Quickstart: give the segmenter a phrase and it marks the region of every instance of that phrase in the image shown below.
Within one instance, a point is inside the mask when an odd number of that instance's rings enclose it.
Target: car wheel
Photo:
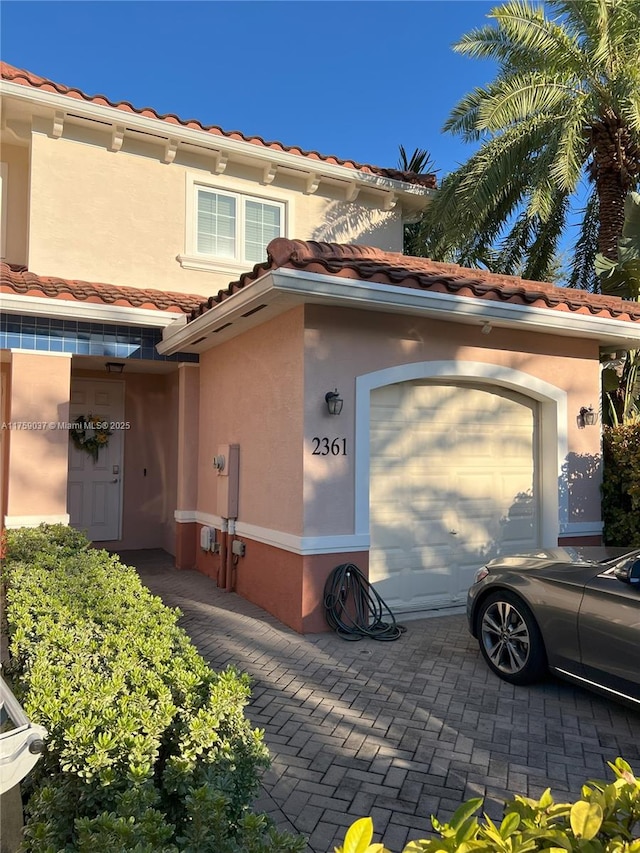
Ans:
[[[517,596],[507,591],[493,593],[482,602],[479,614],[479,639],[481,652],[490,668],[503,679],[515,684],[526,684],[538,680],[547,669],[546,655],[541,634],[534,617],[527,605]]]

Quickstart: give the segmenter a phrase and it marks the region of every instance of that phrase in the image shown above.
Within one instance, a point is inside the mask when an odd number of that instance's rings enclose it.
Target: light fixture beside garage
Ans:
[[[340,396],[336,388],[334,391],[330,391],[325,394],[325,401],[327,405],[328,413],[331,415],[338,415],[341,413],[343,405],[343,400]]]
[[[581,407],[580,411],[577,417],[577,424],[579,429],[583,429],[588,426],[592,426],[596,424],[597,420],[597,415],[591,404],[589,407]]]
[[[122,373],[124,369],[125,365],[123,362],[106,362],[105,366],[107,371],[111,373]]]

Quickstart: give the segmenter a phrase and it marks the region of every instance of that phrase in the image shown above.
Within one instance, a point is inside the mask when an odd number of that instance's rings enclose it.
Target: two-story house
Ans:
[[[404,224],[418,216],[435,190],[434,178],[358,164],[92,96],[3,63],[1,147],[2,256],[0,350],[2,386],[2,513],[6,527],[61,521],[86,529],[95,543],[114,550],[162,548],[174,555],[178,568],[197,567],[302,632],[323,629],[322,592],[327,574],[342,561],[356,563],[397,611],[449,607],[461,602],[474,569],[493,553],[600,540],[600,352],[639,345],[640,305],[401,255]]]

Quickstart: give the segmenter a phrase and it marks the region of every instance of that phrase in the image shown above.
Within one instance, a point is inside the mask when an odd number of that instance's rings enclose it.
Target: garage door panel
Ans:
[[[374,470],[370,486],[370,501],[383,505],[389,503],[393,505],[395,513],[397,514],[397,503],[400,499],[404,500],[410,498],[412,493],[413,487],[399,472],[397,475],[385,468],[384,470]]]
[[[501,532],[500,543],[504,546],[509,545],[516,545],[518,548],[525,547],[531,548],[531,541],[535,538],[536,529],[535,518],[532,516],[528,518],[518,518],[514,517],[510,518],[503,524]]]
[[[387,523],[383,520],[376,522],[372,527],[372,535],[378,541],[384,541],[384,547],[379,549],[381,554],[385,554],[391,551],[402,550],[406,548],[408,538],[406,528],[393,522]]]
[[[450,503],[453,494],[451,480],[443,474],[431,472],[420,475],[415,470],[407,475],[405,482],[415,501],[426,507],[431,505],[440,507],[444,504]]]
[[[451,533],[443,524],[429,524],[421,521],[413,524],[409,530],[405,530],[405,538],[409,538],[417,547],[422,548],[425,554],[427,549],[431,549],[435,551],[439,549],[447,549],[449,553],[451,549]],[[417,568],[424,564],[418,563]]]
[[[464,386],[407,382],[373,392],[371,409],[371,483],[370,492],[371,532],[370,579],[391,608],[399,611],[461,603],[479,565],[499,553],[534,548],[538,546],[535,450],[536,442],[535,403],[510,391]]]
[[[372,412],[372,416],[385,408],[390,408],[393,412],[397,411],[405,395],[404,390],[403,383],[396,383],[376,389],[376,413]]]
[[[370,566],[370,571],[374,569],[378,577],[382,580],[398,575],[403,575],[406,570],[408,562],[408,554],[404,547],[395,547],[389,546],[378,552],[372,559]]]
[[[414,558],[408,572],[421,575],[426,567],[436,580],[442,578],[446,579],[446,585],[449,589],[451,573],[450,568],[453,556],[453,551],[449,539],[439,543],[434,542],[427,545],[412,547],[408,553]],[[445,588],[444,581],[441,588]]]
[[[389,465],[396,463],[402,463],[406,457],[407,449],[407,445],[399,441],[397,437],[390,433],[383,435],[378,435],[375,439],[370,442],[371,452],[379,461],[380,465],[384,464]]]

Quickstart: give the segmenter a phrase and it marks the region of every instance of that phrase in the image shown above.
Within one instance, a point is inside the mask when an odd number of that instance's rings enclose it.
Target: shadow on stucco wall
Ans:
[[[566,522],[592,521],[596,522],[600,520],[600,488],[602,480],[602,459],[601,455],[569,453],[563,463],[559,480],[559,489],[560,507],[566,507]]]
[[[402,251],[402,240],[403,228],[398,214],[393,210],[387,212],[367,208],[355,203],[347,203],[340,201],[331,201],[325,209],[321,223],[314,228],[310,239],[329,242],[371,244],[387,251]],[[392,228],[390,239],[389,228],[394,219],[397,219],[397,230]]]

